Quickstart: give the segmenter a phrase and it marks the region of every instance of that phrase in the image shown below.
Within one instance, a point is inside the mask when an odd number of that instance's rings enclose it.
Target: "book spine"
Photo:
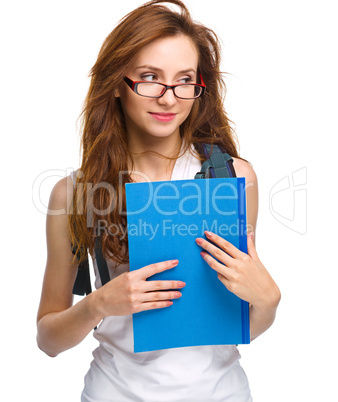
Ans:
[[[237,178],[238,204],[238,214],[239,236],[239,249],[243,252],[247,253],[247,233],[246,210],[246,199],[245,182],[245,178]],[[242,344],[250,344],[250,331],[249,308],[249,303],[241,299],[242,323]]]

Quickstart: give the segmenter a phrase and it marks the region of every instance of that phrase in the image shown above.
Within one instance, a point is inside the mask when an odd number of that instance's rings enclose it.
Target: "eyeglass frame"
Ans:
[[[161,95],[157,96],[152,96],[144,95],[140,94],[137,90],[138,85],[144,83],[153,83],[150,81],[134,81],[129,78],[130,77],[124,76],[124,80],[126,83],[132,90],[134,92],[140,96],[150,98],[157,99],[162,97],[166,93],[168,89],[172,89],[173,91],[174,96],[179,99],[186,100],[190,100],[197,99],[204,95],[206,88],[206,86],[201,75],[202,74],[199,75],[201,82],[201,84],[193,83],[172,85],[172,86],[161,83],[156,82],[156,84],[159,84],[166,88],[165,89],[163,93]],[[196,97],[190,98],[184,98],[177,96],[175,92],[175,88],[181,86],[186,86],[188,85],[192,85],[197,86],[202,88],[202,90],[200,94]]]

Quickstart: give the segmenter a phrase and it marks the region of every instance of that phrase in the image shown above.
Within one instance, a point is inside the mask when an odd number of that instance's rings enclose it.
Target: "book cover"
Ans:
[[[134,353],[140,352],[180,347],[206,345],[242,344],[250,342],[249,315],[249,305],[229,291],[217,277],[217,273],[204,261],[200,254],[203,249],[194,242],[197,237],[205,238],[204,231],[208,230],[223,237],[242,251],[247,253],[245,178],[222,178],[218,179],[185,180],[135,183],[126,183],[127,216],[130,270],[135,270],[154,263],[178,258],[179,263],[176,267],[148,278],[148,280],[180,280],[185,282],[186,286],[180,290],[182,297],[174,300],[172,306],[165,308],[140,312],[133,315]]]

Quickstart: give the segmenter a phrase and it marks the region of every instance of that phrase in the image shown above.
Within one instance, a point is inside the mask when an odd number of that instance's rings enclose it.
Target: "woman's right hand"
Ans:
[[[142,311],[168,307],[173,304],[172,299],[177,299],[183,295],[179,292],[172,289],[181,289],[186,285],[183,281],[163,280],[155,280],[147,281],[147,279],[157,273],[173,268],[178,265],[178,260],[170,260],[149,265],[137,270],[124,273],[113,279],[97,290],[92,293],[92,305],[96,316],[102,319],[108,316],[117,316],[133,314]]]

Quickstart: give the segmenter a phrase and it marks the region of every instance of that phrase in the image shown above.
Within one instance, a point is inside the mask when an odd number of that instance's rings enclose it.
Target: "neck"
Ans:
[[[129,170],[132,171],[132,177],[134,181],[153,181],[170,180],[171,176],[176,160],[166,159],[169,158],[176,158],[179,154],[182,143],[179,133],[163,138],[153,137],[147,141],[143,138],[137,137],[129,138],[129,148],[132,154],[133,160],[133,169],[131,160],[128,161]]]

